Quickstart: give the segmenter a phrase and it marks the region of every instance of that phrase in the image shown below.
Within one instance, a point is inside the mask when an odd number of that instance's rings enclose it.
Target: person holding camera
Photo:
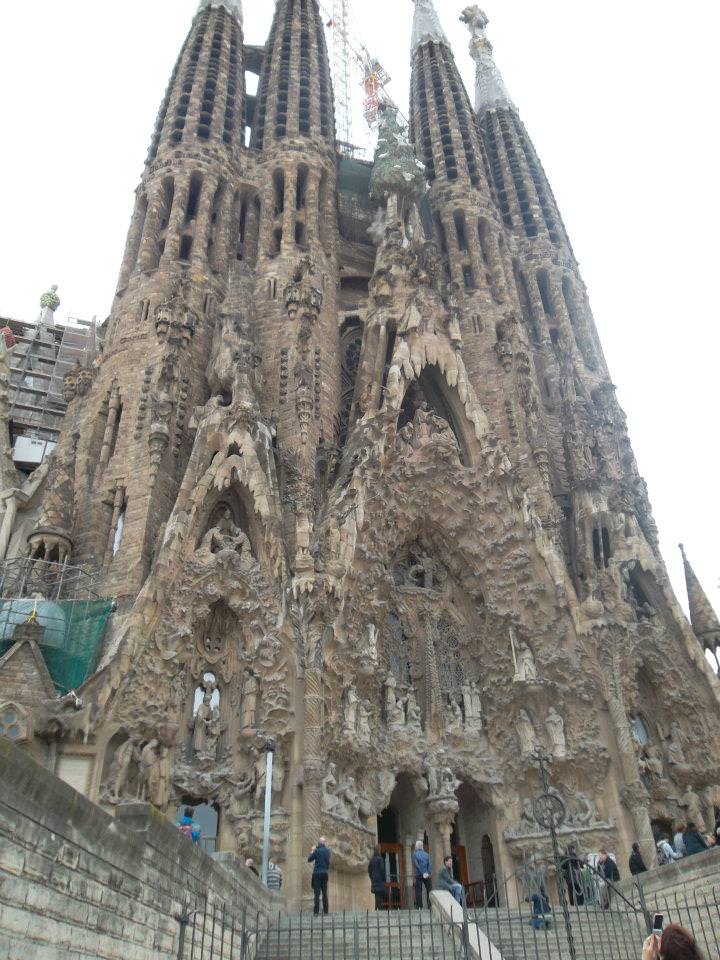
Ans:
[[[703,954],[699,949],[694,937],[686,930],[678,925],[669,925],[661,934],[656,928],[646,940],[643,947],[642,960],[704,960]]]
[[[316,845],[312,849],[307,861],[314,863],[311,883],[314,895],[314,915],[319,915],[320,897],[322,896],[323,912],[326,916],[329,911],[328,890],[329,870],[331,858],[331,850],[327,847],[325,838],[321,837]]]

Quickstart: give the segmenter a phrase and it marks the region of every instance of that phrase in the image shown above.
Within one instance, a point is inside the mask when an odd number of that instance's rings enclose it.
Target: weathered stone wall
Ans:
[[[224,903],[228,912],[241,921],[245,908],[250,916],[281,910],[282,898],[267,891],[236,859],[225,857],[223,867],[193,845],[148,804],[123,805],[114,819],[4,740],[0,742],[0,956],[9,960],[56,960],[88,958],[143,960],[177,956],[179,924],[176,918],[187,898],[191,909],[208,897],[211,903]]]

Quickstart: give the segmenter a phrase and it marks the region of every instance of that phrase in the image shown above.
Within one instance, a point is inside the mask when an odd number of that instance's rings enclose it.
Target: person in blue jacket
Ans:
[[[414,869],[415,889],[415,905],[417,909],[423,909],[423,885],[427,893],[428,909],[430,906],[430,894],[432,890],[431,870],[431,860],[429,855],[424,849],[423,841],[418,840],[415,845],[415,849],[412,855],[412,861]]]
[[[320,898],[322,894],[323,912],[326,916],[329,912],[328,889],[329,870],[331,857],[331,850],[327,847],[325,838],[321,837],[316,845],[312,849],[307,861],[314,863],[311,883],[314,894],[314,914],[319,915]]]

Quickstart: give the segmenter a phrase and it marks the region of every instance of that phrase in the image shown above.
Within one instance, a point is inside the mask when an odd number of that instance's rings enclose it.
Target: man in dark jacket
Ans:
[[[629,867],[631,875],[636,876],[648,871],[641,853],[639,843],[635,842],[632,846],[632,852],[629,861]]]
[[[700,833],[694,822],[689,822],[684,835],[685,849],[685,855],[686,857],[703,852],[708,849],[707,843],[705,839]]]
[[[371,884],[371,891],[374,895],[375,899],[375,911],[383,909],[387,882],[385,861],[377,845],[374,849],[374,854],[368,865],[368,873]]]
[[[444,860],[443,867],[440,869],[438,877],[438,886],[441,891],[446,891],[451,893],[458,903],[462,903],[462,885],[454,880],[452,871],[453,865],[452,856],[447,856]]]
[[[326,845],[325,837],[321,837],[309,856],[307,861],[314,863],[311,883],[314,894],[314,914],[318,916],[321,894],[323,905],[323,912],[326,916],[329,912],[328,889],[329,868],[331,857],[331,851]]]

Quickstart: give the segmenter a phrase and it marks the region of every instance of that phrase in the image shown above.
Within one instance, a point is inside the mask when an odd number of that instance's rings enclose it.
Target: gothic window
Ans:
[[[633,737],[639,745],[646,746],[650,741],[650,736],[645,722],[642,716],[638,715],[633,715],[630,719],[631,728]]]
[[[8,703],[0,706],[0,736],[15,742],[19,742],[27,738],[28,732],[28,726],[26,717],[19,707],[12,703]]]
[[[341,331],[341,386],[342,392],[340,422],[338,433],[338,445],[341,449],[346,442],[349,425],[349,419],[354,398],[356,380],[359,367],[362,345],[363,329],[359,318],[353,317],[346,320]]]
[[[553,318],[555,314],[551,293],[549,276],[546,270],[541,270],[536,274],[538,288],[541,298],[544,311],[547,316]]]
[[[461,642],[457,631],[447,617],[442,617],[437,621],[435,644],[435,653],[440,689],[444,693],[458,697],[461,693],[461,688],[466,680],[461,658]]]
[[[296,209],[301,210],[305,208],[306,202],[307,184],[309,171],[307,167],[303,165],[298,167],[296,189]]]
[[[385,623],[385,649],[388,662],[388,666],[399,686],[408,688],[412,683],[412,656],[410,643],[405,633],[401,622],[397,615],[391,613],[386,616]]]
[[[185,219],[186,223],[191,223],[197,216],[199,202],[202,185],[202,178],[200,174],[194,173],[191,177],[186,208]]]
[[[273,173],[274,207],[274,213],[275,217],[279,216],[284,212],[285,192],[285,175],[282,170],[278,170]]]

